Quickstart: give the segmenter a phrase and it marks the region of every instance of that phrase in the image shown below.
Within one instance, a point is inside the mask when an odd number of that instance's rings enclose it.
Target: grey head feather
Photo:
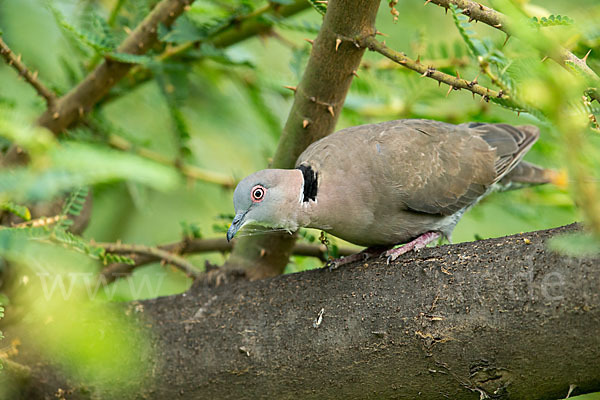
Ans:
[[[298,228],[298,220],[301,209],[300,204],[302,192],[302,173],[298,170],[266,169],[257,172],[243,179],[236,187],[233,198],[236,215],[227,233],[227,237],[230,241],[242,227],[252,223],[274,228],[282,228],[292,232]],[[258,199],[252,195],[262,188],[263,196]]]

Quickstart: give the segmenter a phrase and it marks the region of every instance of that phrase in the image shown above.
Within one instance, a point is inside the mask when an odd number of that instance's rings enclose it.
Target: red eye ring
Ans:
[[[266,192],[267,189],[260,185],[255,185],[251,190],[251,200],[255,203],[261,202],[264,199]]]

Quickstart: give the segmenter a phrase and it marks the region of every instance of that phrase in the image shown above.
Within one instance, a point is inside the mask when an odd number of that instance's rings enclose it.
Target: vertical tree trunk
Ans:
[[[376,0],[330,0],[326,14],[319,34],[314,42],[313,49],[303,77],[295,92],[295,98],[272,163],[272,168],[293,168],[297,157],[311,143],[333,132],[354,75],[360,64],[364,51],[353,43],[354,38],[375,34],[375,19],[380,2]],[[280,274],[285,267],[296,237],[285,233],[272,233],[263,235],[240,237],[226,265],[227,269],[243,267],[251,280]]]

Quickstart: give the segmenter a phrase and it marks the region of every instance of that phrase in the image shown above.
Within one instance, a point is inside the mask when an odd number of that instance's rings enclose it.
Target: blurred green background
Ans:
[[[109,381],[119,370],[113,362],[134,364],[137,356],[126,351],[132,342],[143,343],[144,338],[128,338],[117,333],[105,335],[105,326],[126,327],[118,308],[106,302],[86,302],[84,298],[124,301],[181,293],[193,282],[177,269],[155,263],[136,269],[132,276],[100,288],[92,280],[103,267],[92,241],[155,245],[179,241],[192,227],[205,238],[222,237],[233,212],[232,188],[184,176],[173,165],[189,165],[217,174],[217,179],[238,179],[268,166],[293,100],[293,93],[283,86],[297,86],[311,51],[307,39],[315,39],[323,17],[307,3],[305,10],[287,19],[265,12],[261,22],[273,25],[271,30],[220,50],[207,44],[224,30],[251,16],[293,1],[280,0],[269,3],[258,0],[197,0],[173,28],[159,27],[160,42],[147,55],[134,60],[141,63],[94,108],[84,123],[68,131],[57,140],[47,131],[34,126],[47,104],[6,63],[0,62],[0,150],[7,150],[13,141],[23,146],[33,159],[29,166],[0,171],[0,206],[64,197],[82,185],[92,188],[93,210],[82,239],[68,234],[66,225],[43,229],[0,229],[0,255],[17,268],[10,270],[1,261],[0,305],[7,305],[5,323],[16,315],[37,327],[30,331],[49,339],[44,349],[81,378]],[[386,1],[381,4],[377,26],[388,46],[447,73],[479,81],[484,87],[499,88],[481,71],[481,60],[469,52],[468,40],[480,40],[499,61],[493,70],[530,112],[519,113],[460,90],[448,92],[448,87],[391,63],[378,54],[367,52],[349,93],[337,128],[404,118],[426,118],[456,123],[472,121],[538,125],[542,136],[525,159],[551,169],[573,171],[580,159],[591,182],[597,182],[600,156],[599,129],[589,118],[600,117],[599,104],[581,100],[585,86],[550,60],[540,63],[539,45],[551,38],[582,58],[591,49],[586,61],[591,68],[600,72],[600,5],[597,0],[491,1],[485,3],[509,13],[516,9],[528,17],[569,16],[568,23],[544,28],[544,34],[523,33],[522,40],[513,37],[505,44],[505,34],[480,23],[470,23],[470,39],[462,38],[450,12],[419,0],[400,0],[396,5],[399,19],[395,22]],[[115,48],[155,5],[157,0],[0,0],[0,29],[3,39],[44,84],[61,96],[75,86]],[[453,240],[459,242],[555,227],[583,219],[575,205],[573,185],[545,186],[492,194],[464,216],[454,233]],[[221,265],[228,256],[217,252],[189,256],[190,261],[201,271],[206,262]],[[293,256],[285,272],[294,272],[322,266],[317,259]],[[160,55],[190,41],[204,42],[160,61]],[[70,272],[80,281],[54,279]],[[317,237],[320,232],[309,232],[303,237]]]

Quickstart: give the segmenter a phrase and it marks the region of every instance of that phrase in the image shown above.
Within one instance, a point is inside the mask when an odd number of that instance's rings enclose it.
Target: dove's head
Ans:
[[[234,192],[233,200],[236,214],[227,233],[227,239],[231,240],[240,229],[247,224],[253,223],[273,228],[282,228],[292,232],[298,229],[298,218],[301,208],[303,188],[303,176],[301,171],[297,169],[288,170],[280,169],[265,169],[257,172],[243,179],[237,186]]]

